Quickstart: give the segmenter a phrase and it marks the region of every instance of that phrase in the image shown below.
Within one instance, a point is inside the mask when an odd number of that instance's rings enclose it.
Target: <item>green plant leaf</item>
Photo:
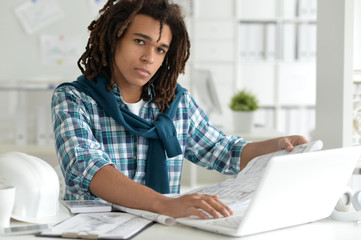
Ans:
[[[259,107],[259,105],[257,97],[252,93],[251,92],[244,89],[232,96],[231,101],[229,105],[230,109],[236,111],[254,111],[258,109]]]

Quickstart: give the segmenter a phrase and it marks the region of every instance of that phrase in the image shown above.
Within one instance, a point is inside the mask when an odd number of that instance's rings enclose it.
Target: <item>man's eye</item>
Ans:
[[[144,45],[144,41],[139,39],[135,39],[135,42],[139,44],[140,45]]]
[[[158,48],[158,52],[161,53],[165,53],[165,50],[161,48]]]

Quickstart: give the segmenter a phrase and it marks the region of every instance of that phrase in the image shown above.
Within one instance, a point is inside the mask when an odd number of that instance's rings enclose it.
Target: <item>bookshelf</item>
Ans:
[[[191,14],[187,15],[188,23],[188,29],[191,39],[191,55],[187,65],[191,77],[193,69],[209,69],[216,87],[216,92],[222,109],[222,113],[211,113],[209,116],[212,122],[218,127],[223,128],[227,126],[231,126],[230,118],[231,112],[228,107],[229,101],[234,89],[235,69],[235,30],[236,24],[234,16],[234,0],[192,0],[190,4]],[[182,190],[185,187],[193,188],[201,185],[214,183],[222,181],[227,177],[220,173],[202,168],[185,160],[184,162],[182,176]],[[193,84],[196,79],[191,79],[188,88],[195,100],[203,109],[207,109],[207,106],[202,106],[202,102],[195,89],[195,84]]]
[[[314,127],[316,91],[316,69],[315,64],[316,56],[317,0],[274,0],[270,1],[262,0],[237,0],[235,4],[237,24],[237,58],[236,89],[246,88],[252,91],[259,97],[262,108],[257,114],[257,124],[269,128],[275,129],[286,134],[302,134],[309,138]]]
[[[212,122],[218,127],[223,128],[226,126],[231,126],[230,118],[231,112],[228,107],[230,97],[233,93],[234,88],[235,68],[235,28],[236,24],[234,16],[234,0],[192,0],[192,14],[190,17],[191,27],[189,28],[191,37],[191,56],[188,64],[190,72],[194,69],[207,69],[211,71],[212,77],[216,85],[216,93],[222,108],[222,113],[213,113],[209,116]],[[201,107],[205,108],[194,90],[195,86],[190,84],[190,91],[197,102]]]
[[[219,114],[213,114],[209,117],[213,123],[227,132],[232,132],[229,126],[233,125],[232,113],[228,107],[231,96],[237,91],[243,88],[247,88],[256,94],[260,100],[262,108],[256,115],[256,126],[268,129],[274,129],[285,134],[301,134],[309,137],[315,125],[316,75],[316,38],[317,0],[226,0],[222,1],[212,0],[193,0],[191,6],[191,13],[189,17],[192,49],[189,65],[190,71],[195,68],[203,68],[211,70],[217,89],[217,95],[220,100],[223,112]],[[197,101],[197,95],[192,86],[192,80],[189,89]]]
[[[210,70],[216,85],[217,94],[221,104],[222,110],[221,114],[214,113],[210,115],[210,120],[227,133],[237,135],[232,128],[233,124],[232,113],[228,107],[231,96],[237,91],[243,88],[249,89],[259,97],[262,109],[256,114],[257,136],[247,135],[247,139],[254,140],[259,140],[295,133],[309,136],[315,125],[315,115],[316,71],[315,67],[316,51],[316,30],[317,0],[192,0],[190,9],[192,13],[188,16],[192,47],[191,57],[188,65],[190,70],[197,68],[205,68]],[[184,182],[192,186],[221,180],[218,173],[205,173],[196,166],[185,164]],[[202,107],[197,95],[193,88],[191,79],[189,88],[197,103]]]

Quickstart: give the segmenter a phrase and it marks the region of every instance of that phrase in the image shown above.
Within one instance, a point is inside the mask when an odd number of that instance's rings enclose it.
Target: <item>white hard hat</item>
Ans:
[[[34,223],[41,223],[46,222],[57,215],[59,208],[59,180],[55,171],[48,163],[36,157],[24,153],[16,152],[10,152],[0,155],[0,183],[16,186],[16,193],[13,211],[11,217],[17,220]]]

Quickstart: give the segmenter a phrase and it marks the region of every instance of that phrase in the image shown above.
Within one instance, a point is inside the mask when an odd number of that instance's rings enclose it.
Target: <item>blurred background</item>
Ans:
[[[209,115],[212,122],[226,133],[241,136],[249,140],[260,140],[284,135],[301,134],[310,139],[323,139],[326,148],[360,144],[361,134],[361,119],[359,111],[361,107],[361,0],[202,0],[176,0],[183,8],[191,40],[191,55],[185,75],[180,76],[179,83],[190,91],[198,103]],[[24,152],[40,157],[54,166],[58,165],[55,153],[50,114],[50,103],[53,90],[60,82],[73,81],[81,74],[76,63],[85,48],[88,38],[87,27],[104,4],[105,0],[1,0],[0,19],[0,152],[15,150]],[[229,106],[232,95],[243,89],[248,89],[258,98],[260,107],[256,112],[250,130],[241,132],[234,128],[233,114]],[[191,186],[218,181],[224,177],[187,164],[184,167],[184,184]]]

